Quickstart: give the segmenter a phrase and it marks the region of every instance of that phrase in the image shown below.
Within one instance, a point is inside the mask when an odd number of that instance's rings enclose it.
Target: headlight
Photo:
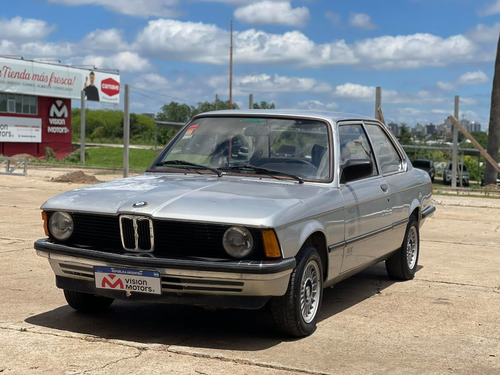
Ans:
[[[72,217],[68,213],[62,212],[55,212],[50,216],[48,228],[52,236],[56,239],[62,241],[66,240],[72,235],[74,228],[74,223]]]
[[[232,257],[239,259],[243,258],[250,254],[253,249],[254,245],[254,241],[252,235],[249,230],[243,227],[234,227],[234,226],[227,229],[223,237],[223,246],[226,252]]]

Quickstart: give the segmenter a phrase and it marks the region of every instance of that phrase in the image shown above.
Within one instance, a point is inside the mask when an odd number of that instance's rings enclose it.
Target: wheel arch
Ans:
[[[320,231],[316,231],[311,233],[304,242],[301,247],[301,251],[306,246],[311,246],[315,248],[318,252],[321,260],[321,264],[323,277],[323,281],[327,280],[328,266],[328,253],[326,237],[324,233]]]

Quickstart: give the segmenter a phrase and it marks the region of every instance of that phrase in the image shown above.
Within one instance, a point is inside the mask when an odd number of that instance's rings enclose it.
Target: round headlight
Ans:
[[[245,257],[250,254],[253,249],[254,245],[254,241],[252,235],[249,230],[243,227],[229,227],[225,232],[223,238],[223,246],[228,255],[232,257],[240,259]]]
[[[66,240],[72,235],[74,228],[74,223],[72,217],[68,213],[62,212],[55,212],[50,216],[49,223],[48,227],[51,234],[55,239],[62,241]]]

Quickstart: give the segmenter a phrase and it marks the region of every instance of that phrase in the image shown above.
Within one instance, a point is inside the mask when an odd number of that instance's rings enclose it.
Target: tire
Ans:
[[[64,295],[67,302],[69,306],[78,311],[90,313],[101,312],[106,310],[111,304],[115,300],[112,298],[106,297],[68,290],[64,290]]]
[[[288,335],[298,337],[304,337],[312,334],[315,330],[323,292],[323,280],[321,259],[316,249],[312,245],[302,249],[297,257],[297,265],[291,275],[287,291],[282,297],[273,297],[270,302],[270,306],[274,322],[279,330]]]
[[[401,248],[398,250],[385,261],[386,269],[390,277],[401,280],[409,280],[413,279],[417,268],[419,253],[419,231],[417,219],[412,215],[408,224],[403,242]]]

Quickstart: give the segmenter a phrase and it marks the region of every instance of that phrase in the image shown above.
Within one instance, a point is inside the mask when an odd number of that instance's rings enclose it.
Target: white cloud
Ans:
[[[235,81],[236,87],[238,87],[240,91],[249,93],[258,92],[301,92],[320,93],[329,92],[333,89],[330,84],[323,82],[319,82],[316,80],[311,78],[295,77],[288,77],[277,75],[261,74],[259,75],[250,75],[238,78]]]
[[[235,9],[234,16],[239,21],[250,24],[260,24],[283,25],[300,27],[304,27],[309,19],[309,11],[306,7],[292,8],[289,1],[271,2],[273,1],[264,1],[255,3]]]
[[[349,18],[349,22],[351,26],[359,29],[369,30],[374,29],[377,27],[372,21],[370,16],[364,13],[351,13]]]
[[[357,84],[351,83],[345,83],[345,84],[337,86],[334,91],[333,94],[335,97],[351,99],[362,101],[374,100],[376,87],[372,86],[365,86]]]
[[[478,71],[468,72],[459,77],[457,82],[462,85],[471,85],[485,83],[489,82],[489,79],[487,75],[483,72],[479,70]]]
[[[339,107],[338,103],[332,102],[328,103],[324,103],[318,100],[309,100],[307,101],[303,101],[298,103],[298,108],[302,109],[311,110],[315,110],[322,111],[326,110],[331,111],[337,110]]]
[[[426,66],[444,66],[459,61],[469,61],[475,59],[474,52],[478,49],[470,40],[461,35],[452,36],[447,38],[442,38],[431,34],[423,33],[401,36],[384,36],[366,40],[355,43],[354,48],[355,55],[363,61],[377,69],[396,69],[407,68],[411,69],[420,68]]]
[[[482,16],[488,16],[498,14],[500,14],[500,0],[495,0],[493,3],[489,4],[481,9],[478,13]]]
[[[217,64],[226,64],[229,60],[229,33],[212,25],[201,23],[187,22],[165,19],[157,19],[159,20],[150,21],[146,27],[138,36],[136,40],[135,47],[139,50],[151,56],[155,56],[168,60],[173,60],[188,61],[200,63]]]
[[[112,51],[123,50],[128,48],[127,44],[123,41],[122,36],[122,31],[115,29],[109,29],[105,30],[97,29],[86,36],[80,44],[82,46],[89,50],[96,51]]]
[[[17,17],[10,19],[0,19],[0,38],[11,41],[34,40],[41,40],[47,37],[55,28],[55,26],[50,26],[45,22],[46,21],[28,18]]]
[[[496,23],[491,26],[487,26],[483,24],[479,24],[473,29],[468,31],[466,34],[469,39],[475,42],[482,43],[495,43],[498,41],[500,30],[500,23]]]
[[[128,0],[119,0],[121,1],[113,0],[49,0],[49,2],[61,4],[69,6],[73,6],[90,5],[101,6],[114,12],[132,16],[147,17],[175,17],[180,14],[172,8],[180,2],[177,0],[150,0],[146,1]]]
[[[489,78],[482,70],[467,72],[451,82],[438,81],[437,84],[438,87],[443,90],[448,91],[460,89],[463,85],[473,85],[485,83],[489,82]]]
[[[132,52],[125,51],[109,56],[97,56],[93,55],[87,56],[82,60],[82,65],[93,65],[99,69],[117,69],[121,71],[134,72],[142,72],[152,69],[149,61]]]

